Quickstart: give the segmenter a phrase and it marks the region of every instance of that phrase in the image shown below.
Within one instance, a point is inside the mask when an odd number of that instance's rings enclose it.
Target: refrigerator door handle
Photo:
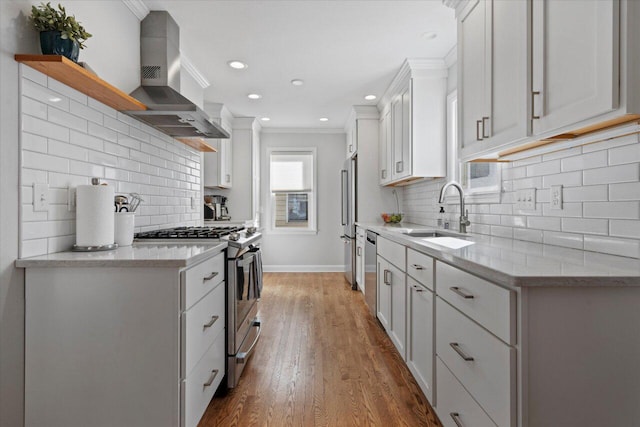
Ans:
[[[348,182],[347,170],[341,170],[341,225],[343,226],[347,225],[348,217],[348,201],[345,200],[345,195],[348,194],[347,184]]]

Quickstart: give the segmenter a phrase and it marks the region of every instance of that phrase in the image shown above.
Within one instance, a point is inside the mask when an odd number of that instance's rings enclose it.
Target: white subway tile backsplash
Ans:
[[[22,110],[26,114],[42,119],[47,120],[47,108],[46,104],[37,101],[29,98],[22,98]]]
[[[140,129],[130,127],[129,134],[130,136],[143,142],[149,142],[150,139],[150,135],[146,132]]]
[[[543,161],[547,161],[551,160],[560,159],[567,157],[576,156],[582,154],[582,147],[572,147],[574,148],[565,149],[545,154],[542,157]]]
[[[594,234],[606,235],[608,233],[609,221],[605,219],[570,218],[562,218],[562,231],[571,233]]]
[[[567,202],[563,204],[562,210],[555,210],[551,208],[550,204],[542,204],[542,212],[543,216],[548,217],[556,216],[559,217],[583,217],[583,203],[571,203]]]
[[[102,125],[104,116],[102,113],[86,105],[80,103],[74,100],[71,100],[70,105],[70,113],[87,120]]]
[[[636,134],[633,134],[625,136],[608,140],[585,145],[582,148],[583,153],[585,153],[602,150],[607,150],[618,147],[631,144],[638,143],[640,137]]]
[[[609,187],[609,200],[613,201],[632,200],[640,200],[640,182],[630,182],[632,183],[610,184]]]
[[[561,160],[562,171],[565,172],[604,167],[608,165],[607,155],[607,151],[598,151],[596,152],[565,158]]]
[[[129,125],[112,117],[107,116],[105,117],[104,118],[104,126],[117,132],[123,134],[127,134],[129,131]]]
[[[627,145],[622,147],[614,148],[608,151],[609,155],[609,165],[615,165],[631,163],[636,163],[640,162],[640,144],[633,144],[631,145]]]
[[[111,129],[109,129],[101,125],[92,122],[88,122],[88,133],[91,135],[101,139],[113,142],[117,142],[117,132]]]
[[[609,220],[610,225],[609,236],[616,236],[628,238],[633,238],[640,239],[640,221],[628,220]]]
[[[22,237],[21,248],[21,252],[20,257],[24,258],[36,256],[48,254],[48,243],[46,238],[37,239],[33,240],[25,240],[23,235]]]
[[[575,234],[559,232],[549,231],[543,231],[543,243],[552,245],[572,248],[579,249],[583,249],[583,244],[584,236],[581,234]]]
[[[513,239],[521,240],[538,243],[542,243],[543,239],[543,231],[539,230],[519,228],[515,228],[513,231]]]
[[[101,152],[93,151],[89,151],[89,162],[97,164],[103,166],[113,167],[117,167],[119,164],[119,158],[113,155]]]
[[[69,111],[69,98],[53,91],[35,82],[27,80],[23,80],[22,89],[23,96],[22,99],[23,104],[28,99],[37,101],[57,108],[65,111]],[[28,110],[23,108],[23,113],[29,114]]]
[[[33,134],[64,141],[69,141],[70,129],[51,122],[24,114],[22,116],[22,130]]]
[[[91,180],[89,176],[84,176],[65,174],[50,172],[48,175],[48,182],[50,187],[59,188],[76,187],[79,185],[89,185]]]
[[[561,230],[561,218],[550,217],[532,216],[527,218],[527,227],[531,229],[535,229],[557,231]]]
[[[584,249],[586,250],[636,258],[640,258],[640,240],[621,239],[610,237],[592,236],[584,235]]]
[[[87,134],[71,130],[69,142],[72,144],[77,145],[81,147],[86,148],[97,151],[102,151],[104,147],[104,143],[102,139],[97,137],[91,136]],[[91,122],[88,126],[91,127]]]
[[[620,202],[584,202],[584,218],[604,218],[627,219],[640,219],[640,201],[624,201]]]
[[[591,185],[593,186],[575,187],[571,187],[563,188],[563,200],[566,202],[597,201],[604,201],[608,200],[608,185]]]
[[[55,156],[84,161],[88,161],[88,156],[89,150],[76,145],[74,145],[64,142],[53,140],[49,140],[48,147],[48,153]]]
[[[31,81],[32,81],[43,87],[47,85],[47,76],[44,74],[24,64],[20,64],[19,68],[20,70],[21,77],[25,77],[21,81],[23,86]]]
[[[48,147],[48,143],[47,138],[41,136],[23,132],[21,141],[23,150],[36,151],[36,152],[47,153]]]
[[[118,134],[118,143],[123,146],[130,148],[133,150],[140,150],[141,143],[140,141],[130,137],[128,135]]]
[[[23,157],[22,166],[25,168],[65,173],[69,173],[69,160],[64,158],[25,150],[23,153]]]
[[[581,186],[583,183],[583,171],[575,171],[573,172],[567,172],[545,176],[543,178],[543,182],[542,186],[545,188],[549,188],[553,185],[562,185],[566,187],[570,187]]]
[[[97,111],[107,116],[115,118],[117,117],[117,111],[111,107],[108,106],[94,99],[89,97],[88,100],[88,106]]]
[[[560,160],[553,160],[534,164],[526,167],[526,173],[528,177],[537,176],[547,175],[560,173],[561,169],[561,165]]]
[[[104,167],[96,164],[71,160],[69,166],[69,173],[73,175],[80,175],[93,177],[104,178]]]
[[[47,80],[47,86],[52,90],[58,93],[76,101],[82,104],[87,105],[88,97],[82,93],[58,81],[53,78],[49,77]]]
[[[633,163],[635,164],[630,164],[586,170],[584,172],[584,185],[604,184],[639,181],[640,177],[640,163]]]
[[[125,170],[106,167],[105,168],[105,178],[108,179],[118,181],[128,181],[129,179],[129,172]]]
[[[129,158],[130,156],[130,152],[129,148],[113,143],[109,142],[105,142],[104,145],[104,149],[105,153],[112,154],[119,157]]]
[[[542,188],[542,176],[534,177],[519,179],[513,180],[513,187],[514,191],[531,188]]]
[[[491,226],[490,231],[491,229],[491,235],[499,237],[509,238],[513,238],[513,228],[509,227],[499,226]]]
[[[42,170],[28,169],[23,166],[21,169],[21,181],[22,185],[31,185],[34,183],[43,183],[47,182],[47,172]]]

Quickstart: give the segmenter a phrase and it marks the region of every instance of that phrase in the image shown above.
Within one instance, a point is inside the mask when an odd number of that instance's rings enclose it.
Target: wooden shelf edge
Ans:
[[[203,152],[218,152],[215,148],[211,146],[202,138],[174,138],[184,144],[191,147],[198,151]]]
[[[22,63],[43,73],[94,99],[103,103],[119,111],[136,111],[147,110],[147,106],[88,71],[76,63],[61,55],[39,55],[17,54],[14,57],[16,61]]]

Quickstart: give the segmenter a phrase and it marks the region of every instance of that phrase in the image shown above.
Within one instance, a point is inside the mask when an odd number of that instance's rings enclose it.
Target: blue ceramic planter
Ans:
[[[51,31],[44,31],[40,32],[40,41],[42,53],[45,54],[61,55],[66,57],[75,62],[77,62],[79,51],[79,44],[75,41],[67,39],[62,39],[60,31],[53,30]]]

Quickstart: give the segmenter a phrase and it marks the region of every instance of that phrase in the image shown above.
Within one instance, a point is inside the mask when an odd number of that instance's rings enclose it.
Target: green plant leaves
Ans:
[[[61,38],[76,41],[81,49],[85,47],[84,43],[88,38],[92,37],[76,19],[74,15],[67,15],[65,7],[59,4],[57,9],[52,6],[49,1],[45,5],[44,1],[40,6],[32,6],[31,13],[29,19],[37,31],[49,31],[53,30],[61,32]]]

